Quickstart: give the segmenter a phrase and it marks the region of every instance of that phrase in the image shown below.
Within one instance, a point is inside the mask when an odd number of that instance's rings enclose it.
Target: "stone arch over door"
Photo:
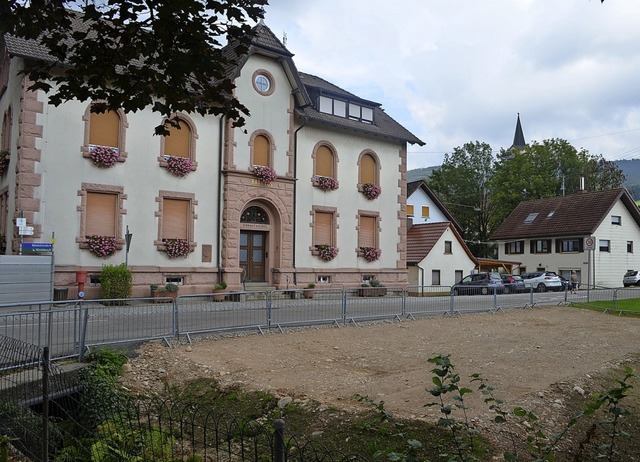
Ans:
[[[277,210],[271,203],[263,200],[254,200],[247,203],[240,214],[239,230],[240,234],[238,254],[240,267],[242,271],[242,278],[245,283],[272,283],[272,268],[277,267],[282,258],[281,254],[282,248],[280,227],[281,220]]]

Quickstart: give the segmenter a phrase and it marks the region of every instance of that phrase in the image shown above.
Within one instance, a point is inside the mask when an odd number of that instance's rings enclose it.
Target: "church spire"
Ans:
[[[519,113],[517,115],[517,121],[516,126],[513,143],[509,150],[517,149],[522,151],[526,146],[526,145],[522,128],[520,120]]]

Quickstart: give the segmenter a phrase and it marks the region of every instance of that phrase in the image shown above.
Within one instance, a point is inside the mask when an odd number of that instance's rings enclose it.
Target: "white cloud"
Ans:
[[[439,164],[443,154],[469,141],[488,142],[495,151],[512,144],[516,114],[520,112],[526,141],[561,138],[611,159],[640,156],[640,89],[637,83],[640,67],[637,45],[640,41],[640,9],[635,3],[592,0],[509,0],[464,1],[406,0],[391,2],[384,0],[326,0],[319,2],[273,0],[267,8],[266,23],[279,38],[286,31],[288,46],[299,69],[322,77],[361,97],[380,102],[388,113],[428,144],[423,147],[410,146],[409,168]]]

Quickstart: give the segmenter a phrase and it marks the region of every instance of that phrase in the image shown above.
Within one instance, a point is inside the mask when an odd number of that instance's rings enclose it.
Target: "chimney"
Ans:
[[[580,178],[579,192],[584,192],[585,190],[585,179],[582,175]]]

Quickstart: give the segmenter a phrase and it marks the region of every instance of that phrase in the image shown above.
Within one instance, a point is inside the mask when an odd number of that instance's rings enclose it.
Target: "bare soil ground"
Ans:
[[[567,419],[561,414],[571,395],[587,395],[601,390],[602,383],[594,380],[623,363],[630,363],[638,374],[640,363],[640,318],[626,318],[566,307],[512,310],[495,314],[488,313],[352,325],[341,327],[318,327],[228,336],[202,337],[190,345],[182,343],[171,349],[158,342],[144,344],[128,368],[123,382],[127,388],[142,392],[162,390],[166,384],[179,384],[196,377],[211,377],[225,384],[238,384],[247,389],[265,390],[280,396],[315,400],[326,404],[351,409],[363,406],[351,398],[356,393],[384,402],[387,410],[403,418],[437,420],[439,409],[423,406],[434,399],[426,392],[432,385],[429,358],[439,354],[449,355],[465,385],[469,375],[478,372],[496,389],[496,395],[507,401],[509,408],[521,404],[537,413],[552,427],[561,425]],[[478,392],[473,392],[469,403],[471,415],[480,426],[489,428],[491,417]]]

